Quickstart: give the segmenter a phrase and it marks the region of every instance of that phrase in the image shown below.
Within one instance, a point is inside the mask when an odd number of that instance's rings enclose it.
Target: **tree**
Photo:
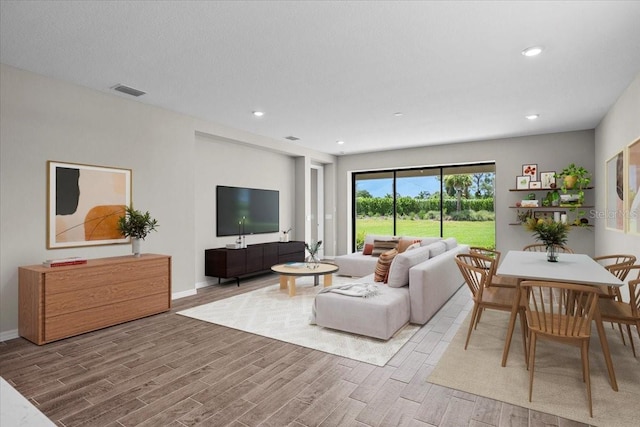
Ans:
[[[420,191],[416,197],[414,198],[421,199],[428,199],[431,195],[432,194],[428,191]]]
[[[482,197],[493,197],[494,191],[494,182],[495,174],[491,172],[487,173],[476,173],[471,175],[473,179],[475,188],[475,197],[479,198]]]
[[[356,193],[356,197],[365,197],[369,198],[373,197],[369,191],[367,190],[357,190]]]
[[[444,177],[445,187],[447,194],[452,195],[450,196],[456,195],[457,201],[457,206],[456,210],[459,211],[461,210],[461,199],[463,195],[468,199],[469,193],[469,189],[473,183],[471,176],[467,174],[455,174],[453,175],[448,175]]]

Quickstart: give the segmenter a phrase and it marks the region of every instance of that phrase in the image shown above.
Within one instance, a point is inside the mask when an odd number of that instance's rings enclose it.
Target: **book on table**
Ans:
[[[67,257],[69,258],[54,259],[50,259],[43,262],[42,265],[45,267],[54,267],[74,265],[79,265],[87,263],[87,257]]]

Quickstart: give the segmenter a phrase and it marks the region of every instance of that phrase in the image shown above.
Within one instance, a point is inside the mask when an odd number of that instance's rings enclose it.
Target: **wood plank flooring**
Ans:
[[[267,275],[243,280],[239,288],[233,283],[212,286],[199,290],[197,295],[176,300],[169,312],[41,346],[37,346],[21,338],[0,343],[0,375],[59,426],[170,426],[230,426],[234,427],[275,426],[309,427],[314,426],[409,426],[414,427],[457,426],[578,426],[583,424],[428,383],[426,379],[471,307],[468,291],[463,287],[431,321],[420,329],[386,366],[379,367],[177,315],[177,311],[277,283],[276,275]]]

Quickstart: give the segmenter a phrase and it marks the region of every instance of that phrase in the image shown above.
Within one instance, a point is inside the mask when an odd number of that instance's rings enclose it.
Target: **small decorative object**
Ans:
[[[532,192],[528,194],[527,197],[528,200],[536,200],[536,194]]]
[[[530,177],[530,181],[537,181],[537,164],[524,164],[522,168],[522,175]]]
[[[542,188],[541,183],[541,181],[530,181],[529,186],[530,189],[538,189]]]
[[[517,176],[516,179],[516,189],[523,190],[529,189],[529,183],[531,179],[531,177],[527,175],[527,176],[522,175],[524,176]]]
[[[309,254],[305,261],[307,267],[311,269],[315,269],[319,267],[320,261],[318,257],[318,252],[321,246],[322,242],[321,240],[314,243],[309,244],[305,243],[305,247]]]
[[[287,229],[289,230],[283,231],[282,230],[283,235],[282,240],[282,242],[289,242],[289,232],[293,231],[292,230],[292,228]]]
[[[557,222],[551,219],[537,219],[531,218],[526,221],[525,226],[528,230],[533,232],[533,236],[538,240],[543,242],[547,249],[547,261],[552,262],[558,262],[558,255],[555,245],[564,245],[567,241],[570,228],[566,223],[561,222]]]
[[[532,217],[532,211],[530,208],[529,210],[523,211],[518,210],[517,213],[517,218],[520,223],[526,223],[528,219]]]
[[[560,195],[557,189],[554,189],[554,190],[551,195],[551,206],[556,207],[560,205]]]
[[[118,228],[122,235],[132,239],[132,251],[135,257],[140,257],[140,240],[144,240],[151,231],[157,231],[155,228],[159,226],[156,219],[152,219],[148,211],[143,214],[141,211],[136,210],[129,206],[125,207],[125,215],[120,217],[118,220]]]

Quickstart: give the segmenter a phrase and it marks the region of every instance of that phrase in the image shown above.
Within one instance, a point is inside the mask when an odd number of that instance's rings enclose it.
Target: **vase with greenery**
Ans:
[[[533,232],[533,235],[536,240],[543,242],[547,250],[547,260],[550,262],[557,262],[558,258],[556,245],[565,245],[568,239],[568,234],[570,229],[569,225],[564,223],[555,221],[551,219],[539,219],[531,218],[526,221],[525,226],[528,230]]]
[[[159,226],[156,219],[153,219],[148,211],[143,213],[130,207],[125,207],[125,215],[120,217],[118,221],[118,227],[123,236],[127,237],[131,237],[134,256],[140,257],[140,240],[144,240],[151,231],[157,231],[155,228]]]
[[[317,242],[313,242],[309,244],[305,242],[305,247],[309,255],[305,260],[308,267],[313,269],[317,268],[320,261],[318,254],[320,248],[323,240]]]
[[[555,174],[555,178],[562,178],[562,184],[561,188],[562,192],[566,194],[570,190],[576,189],[579,197],[579,203],[581,204],[584,199],[584,189],[587,188],[591,181],[591,176],[588,170],[581,166],[576,166],[575,163],[571,163],[560,172]]]

